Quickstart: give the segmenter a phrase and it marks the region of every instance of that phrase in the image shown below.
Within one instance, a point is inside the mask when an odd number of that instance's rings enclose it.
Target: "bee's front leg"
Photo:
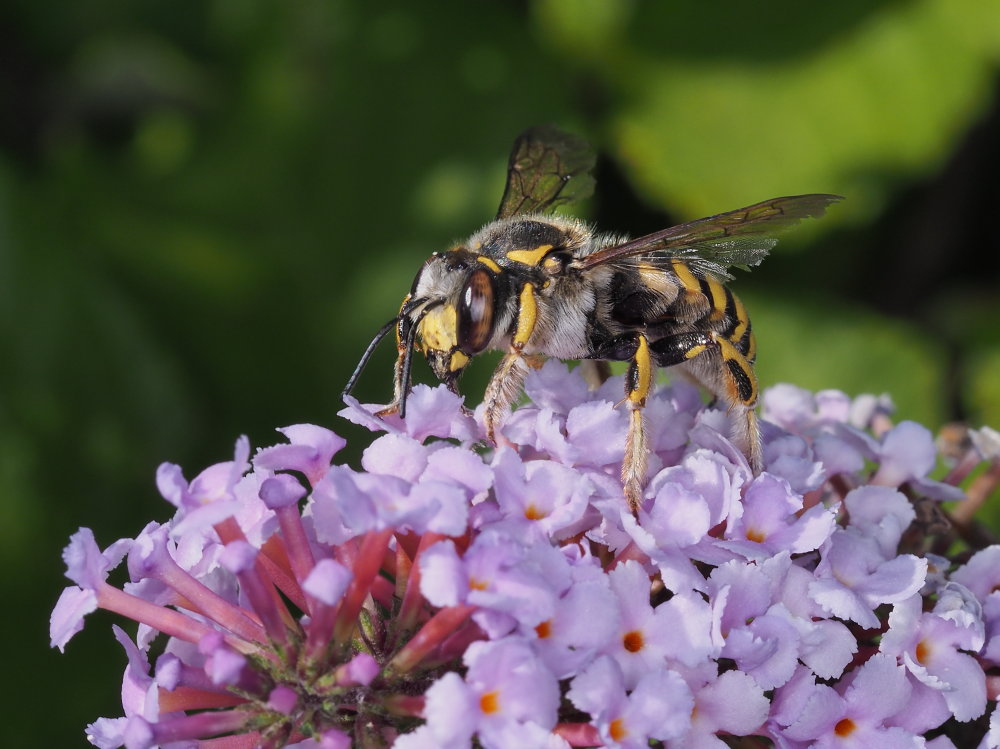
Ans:
[[[523,352],[535,328],[537,317],[537,303],[534,284],[526,281],[519,294],[519,304],[516,328],[511,340],[510,348],[496,369],[487,387],[484,400],[485,411],[484,416],[488,439],[496,445],[496,432],[506,412],[520,391],[530,365]]]
[[[497,432],[509,408],[520,391],[529,367],[524,355],[511,349],[503,358],[494,373],[486,389],[484,400],[484,420],[489,441],[497,445]]]

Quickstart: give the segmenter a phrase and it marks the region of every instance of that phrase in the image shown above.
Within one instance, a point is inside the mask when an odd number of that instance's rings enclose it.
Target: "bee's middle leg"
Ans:
[[[625,399],[629,412],[629,424],[621,471],[621,478],[625,499],[634,514],[640,506],[647,468],[649,447],[643,412],[648,395],[652,388],[656,366],[653,359],[648,338],[640,333],[628,333],[610,339],[594,352],[593,358],[608,361],[631,361],[625,379]]]

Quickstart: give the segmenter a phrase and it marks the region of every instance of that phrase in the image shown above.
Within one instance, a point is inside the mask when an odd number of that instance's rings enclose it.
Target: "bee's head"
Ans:
[[[411,293],[401,310],[399,332],[401,342],[405,342],[408,348],[415,346],[425,355],[435,375],[442,381],[452,385],[473,357],[485,349],[493,337],[495,324],[496,285],[493,272],[477,260],[477,256],[463,249],[433,255],[423,266],[414,281]]]

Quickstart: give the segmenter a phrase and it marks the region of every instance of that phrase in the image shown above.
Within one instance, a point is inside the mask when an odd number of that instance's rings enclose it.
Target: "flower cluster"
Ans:
[[[328,429],[304,424],[280,430],[288,441],[251,453],[246,439],[238,440],[233,460],[210,467],[189,482],[176,465],[161,465],[156,484],[177,513],[101,550],[86,528],[74,535],[64,555],[70,580],[52,615],[51,642],[61,649],[97,607],[140,622],[135,639],[114,628],[127,656],[121,718],[101,718],[89,727],[88,738],[99,747],[232,747],[526,747],[688,747],[761,746],[1000,747],[1000,718],[995,710],[1000,662],[1000,547],[975,543],[968,518],[950,523],[940,501],[980,502],[1000,481],[995,432],[972,432],[973,444],[948,445],[954,468],[939,482],[927,477],[940,458],[931,433],[910,421],[892,426],[883,400],[778,386],[763,394],[765,470],[755,477],[728,438],[728,416],[683,383],[658,388],[646,406],[651,458],[645,500],[634,516],[627,509],[618,477],[627,426],[618,377],[591,391],[577,372],[550,361],[526,379],[528,402],[509,415],[497,450],[482,450],[483,421],[445,388],[415,387],[405,419],[378,419],[354,400],[341,415],[380,434],[364,452],[361,471],[331,461],[345,442]],[[130,581],[116,588],[106,578],[125,559]]]

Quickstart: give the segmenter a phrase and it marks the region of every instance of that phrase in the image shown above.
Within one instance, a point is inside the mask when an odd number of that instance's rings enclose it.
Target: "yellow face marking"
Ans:
[[[451,356],[449,362],[449,370],[453,372],[463,369],[469,362],[470,358],[460,351],[454,351]]]
[[[688,267],[681,261],[676,259],[671,262],[673,271],[688,292],[696,292],[700,293],[701,289],[698,280]]]
[[[485,256],[479,255],[477,259],[480,263],[484,265],[491,270],[496,273],[500,273],[501,269],[499,265],[494,261],[490,258]]]
[[[519,297],[519,311],[516,331],[513,340],[513,346],[520,351],[527,343],[534,329],[537,318],[537,304],[534,293],[534,284],[525,282]]]
[[[706,280],[709,291],[710,300],[712,308],[710,319],[715,320],[721,319],[725,316],[727,301],[724,286],[713,278],[709,277]]]
[[[632,403],[642,407],[652,386],[653,378],[653,366],[648,341],[644,335],[638,335],[639,342],[634,359],[636,370],[636,387],[628,393],[628,400]]]
[[[545,244],[530,250],[515,250],[508,252],[506,256],[509,260],[531,266],[537,266],[545,255],[554,248],[551,244]]]
[[[457,347],[457,311],[454,305],[442,305],[433,309],[422,318],[418,331],[421,339],[421,347],[425,355],[430,350],[446,352]]]

